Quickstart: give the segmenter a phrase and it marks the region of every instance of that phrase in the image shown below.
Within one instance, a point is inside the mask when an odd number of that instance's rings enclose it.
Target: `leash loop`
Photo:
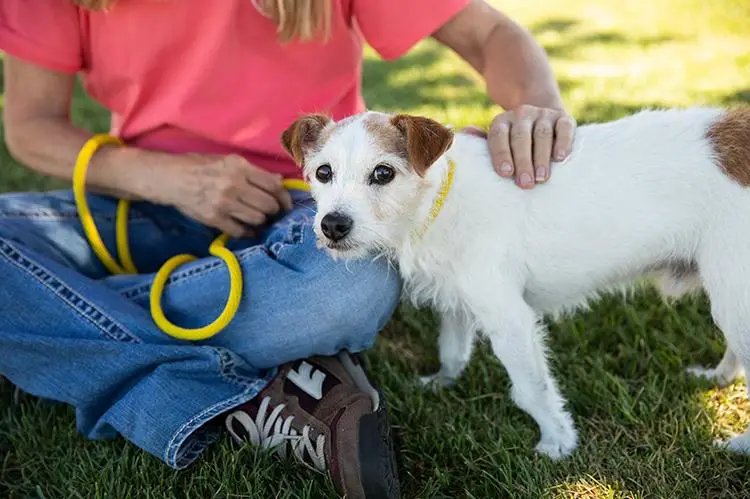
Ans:
[[[179,254],[169,259],[155,275],[150,291],[150,312],[155,323],[164,333],[175,338],[190,341],[200,341],[214,336],[220,332],[232,321],[239,307],[243,289],[243,278],[240,264],[234,253],[225,247],[229,238],[228,234],[222,234],[209,245],[209,253],[223,261],[229,270],[230,284],[229,296],[222,312],[214,321],[205,326],[196,328],[184,328],[171,323],[164,313],[161,304],[165,288],[170,275],[179,267],[198,258],[189,254]],[[94,252],[105,267],[114,275],[139,273],[135,265],[130,251],[128,235],[128,213],[130,202],[124,199],[119,200],[116,213],[116,244],[119,262],[110,254],[102,240],[87,202],[85,188],[86,174],[93,155],[101,146],[108,145],[126,146],[121,139],[107,134],[98,134],[89,139],[79,152],[73,172],[73,191],[76,205],[85,235]],[[284,184],[286,189],[309,191],[309,187],[304,181],[297,179],[285,179]]]

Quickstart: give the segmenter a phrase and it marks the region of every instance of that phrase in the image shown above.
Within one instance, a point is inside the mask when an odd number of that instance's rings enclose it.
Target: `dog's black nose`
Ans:
[[[339,213],[333,212],[325,215],[321,222],[321,228],[324,235],[332,241],[336,242],[344,238],[351,230],[353,225],[353,221],[349,216]]]

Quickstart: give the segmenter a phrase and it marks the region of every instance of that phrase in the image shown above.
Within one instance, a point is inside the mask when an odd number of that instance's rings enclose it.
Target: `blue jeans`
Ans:
[[[332,355],[343,349],[358,352],[370,347],[396,307],[400,290],[399,276],[383,262],[336,263],[316,247],[311,225],[315,207],[308,194],[294,193],[295,208],[269,225],[257,239],[233,241],[230,247],[240,260],[245,280],[243,297],[236,317],[224,331],[207,341],[192,343],[171,338],[155,327],[149,312],[148,296],[153,273],[172,255],[188,252],[202,258],[175,271],[161,301],[168,319],[177,324],[191,328],[207,324],[221,312],[228,295],[228,273],[223,263],[206,252],[217,232],[181,215],[174,209],[140,202],[131,205],[129,229],[132,255],[141,275],[111,276],[93,254],[82,232],[71,192],[0,194],[0,374],[28,393],[75,406],[78,431],[92,439],[110,439],[119,434],[178,470],[191,464],[219,434],[219,425],[206,424],[226,411],[255,397],[266,385],[282,363],[316,355]],[[100,233],[114,255],[114,219],[116,199],[91,195],[88,200]]]

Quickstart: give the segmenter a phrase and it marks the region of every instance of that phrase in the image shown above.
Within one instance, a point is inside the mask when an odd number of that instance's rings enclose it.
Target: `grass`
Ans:
[[[564,497],[601,498],[640,497],[701,498],[750,496],[749,459],[720,452],[710,442],[728,431],[741,431],[750,421],[744,381],[719,390],[685,377],[683,368],[692,363],[715,364],[722,355],[723,340],[711,321],[705,297],[688,298],[671,307],[661,304],[651,290],[643,290],[626,300],[609,296],[591,310],[549,326],[553,367],[580,429],[581,447],[570,460],[555,464],[532,453],[538,430],[509,400],[507,376],[485,346],[480,347],[465,376],[455,388],[434,394],[421,391],[414,382],[417,375],[437,368],[435,320],[428,311],[402,307],[368,356],[376,379],[389,397],[393,424],[397,427],[404,498]],[[632,0],[552,0],[532,2],[505,0],[502,7],[532,30],[550,53],[567,103],[579,122],[613,119],[644,107],[734,103],[750,100],[750,4],[744,0]],[[328,481],[292,463],[283,463],[251,448],[233,452],[225,442],[212,448],[198,465],[176,473],[125,441],[89,442],[75,433],[74,410],[22,395],[15,400],[12,386],[0,384],[0,497],[336,497]],[[371,108],[422,113],[458,126],[469,124],[486,125],[498,109],[489,104],[479,79],[454,55],[428,41],[400,61],[385,64],[368,52],[365,68],[365,95]],[[58,186],[15,165],[5,150],[0,150],[0,190],[34,190]],[[76,121],[98,130],[106,130],[107,116],[79,91],[73,108]]]

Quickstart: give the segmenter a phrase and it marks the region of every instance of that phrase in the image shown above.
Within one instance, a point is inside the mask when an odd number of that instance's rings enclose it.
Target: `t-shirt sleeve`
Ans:
[[[81,35],[80,31],[79,10],[70,0],[0,0],[0,50],[15,57],[51,70],[69,73],[74,73],[82,68]]]
[[[429,36],[468,5],[471,0],[353,0],[352,13],[365,39],[384,59],[391,60],[401,57],[420,41]]]

